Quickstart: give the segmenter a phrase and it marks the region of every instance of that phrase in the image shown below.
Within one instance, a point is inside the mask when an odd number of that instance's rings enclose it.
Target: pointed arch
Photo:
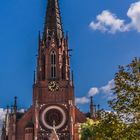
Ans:
[[[55,50],[52,50],[50,54],[50,58],[51,70],[51,78],[54,79],[56,78],[56,54]]]

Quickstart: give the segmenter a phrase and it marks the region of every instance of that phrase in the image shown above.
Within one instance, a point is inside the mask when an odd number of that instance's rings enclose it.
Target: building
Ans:
[[[70,49],[68,47],[68,35],[65,36],[63,31],[58,0],[48,0],[48,3],[46,13],[44,31],[42,36],[39,32],[38,43],[38,49],[37,66],[34,78],[33,89],[33,94],[32,105],[25,113],[18,112],[17,107],[17,99],[15,96],[14,104],[10,111],[7,108],[7,113],[3,129],[2,140],[48,140],[52,139],[67,140],[79,140],[79,124],[86,121],[86,115],[80,111],[75,105],[74,83],[73,79],[73,75],[70,69],[70,57],[69,53]],[[91,99],[90,112],[91,110],[91,116],[95,118],[95,108]]]

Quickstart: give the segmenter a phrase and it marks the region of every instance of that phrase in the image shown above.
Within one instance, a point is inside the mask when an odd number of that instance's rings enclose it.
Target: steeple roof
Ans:
[[[44,37],[48,38],[47,37],[49,38],[53,36],[51,35],[55,35],[55,36],[59,41],[63,36],[63,32],[61,19],[60,12],[59,4],[59,0],[48,0],[46,15],[45,20],[44,36]]]

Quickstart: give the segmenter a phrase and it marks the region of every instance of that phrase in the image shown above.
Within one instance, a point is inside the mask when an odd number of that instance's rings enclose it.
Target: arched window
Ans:
[[[51,78],[54,79],[56,78],[56,55],[55,51],[52,51],[50,56],[51,70]]]

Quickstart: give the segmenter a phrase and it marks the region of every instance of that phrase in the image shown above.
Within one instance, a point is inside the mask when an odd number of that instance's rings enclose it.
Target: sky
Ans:
[[[118,65],[127,65],[135,57],[140,57],[140,1],[136,0],[85,0],[60,0],[61,13],[64,31],[68,31],[69,37],[69,47],[73,50],[71,60],[71,68],[74,72],[75,88],[75,93],[77,105],[82,111],[89,111],[89,96],[94,95],[94,104],[100,104],[101,108],[107,110],[111,110],[108,106],[107,101],[113,98],[112,89],[114,85],[114,76],[118,69]],[[14,96],[18,96],[18,108],[28,108],[32,102],[32,94],[33,74],[36,64],[36,58],[38,43],[38,31],[43,31],[46,7],[47,0],[5,0],[0,2],[0,90],[0,108],[4,108],[8,105],[12,105]]]

